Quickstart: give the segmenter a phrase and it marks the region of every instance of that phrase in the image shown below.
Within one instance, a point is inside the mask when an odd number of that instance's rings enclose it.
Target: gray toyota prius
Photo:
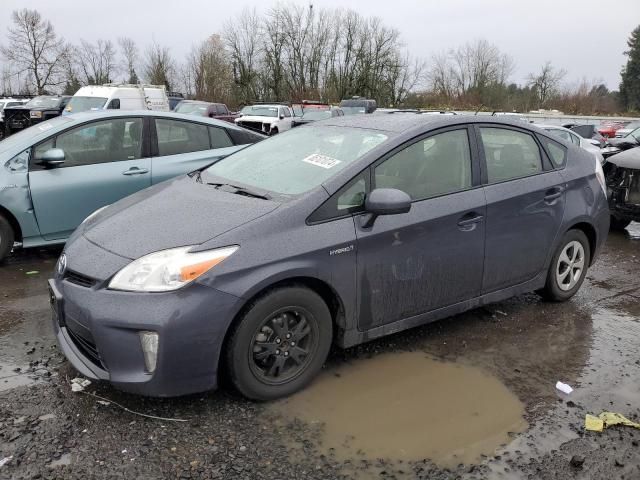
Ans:
[[[536,291],[551,301],[564,301],[576,294],[607,236],[609,216],[602,168],[593,155],[534,126],[490,117],[409,115],[339,117],[294,129],[234,153],[216,164],[141,191],[89,216],[69,239],[49,283],[54,327],[61,348],[77,370],[88,378],[106,380],[122,390],[156,396],[173,396],[214,389],[223,374],[242,395],[255,400],[273,400],[301,389],[320,371],[332,344],[347,347],[528,291]]]

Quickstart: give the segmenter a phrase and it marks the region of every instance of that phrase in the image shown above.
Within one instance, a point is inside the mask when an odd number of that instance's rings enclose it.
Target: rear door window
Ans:
[[[538,144],[530,134],[510,129],[494,127],[480,127],[480,134],[484,150],[489,184],[513,179],[533,175],[543,171],[542,158]]]
[[[158,152],[158,156],[165,156],[191,152],[208,150],[211,149],[208,129],[206,125],[183,121],[158,118],[155,121],[157,136]]]

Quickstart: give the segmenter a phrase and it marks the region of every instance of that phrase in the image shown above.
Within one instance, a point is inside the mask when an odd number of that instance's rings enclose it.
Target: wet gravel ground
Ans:
[[[443,360],[479,367],[498,378],[524,403],[529,429],[476,464],[443,470],[426,459],[418,462],[368,461],[339,461],[332,455],[320,454],[321,427],[273,414],[267,406],[245,401],[226,390],[174,399],[149,399],[120,393],[106,384],[91,384],[86,393],[72,393],[69,380],[77,375],[58,351],[51,330],[45,283],[60,251],[55,249],[20,252],[0,268],[0,459],[12,457],[0,467],[0,478],[129,478],[136,479],[175,478],[267,479],[406,478],[434,479],[465,478],[577,478],[581,479],[640,478],[640,430],[615,426],[599,434],[583,430],[584,414],[616,411],[638,422],[640,413],[640,224],[632,224],[627,233],[611,233],[604,251],[578,295],[565,304],[546,303],[532,293],[344,351],[333,351],[326,368],[331,369],[348,362],[360,362],[383,353],[419,350]],[[99,396],[144,414],[187,420],[183,422],[140,417],[92,395]],[[557,392],[554,385],[558,379],[576,388],[570,396]]]

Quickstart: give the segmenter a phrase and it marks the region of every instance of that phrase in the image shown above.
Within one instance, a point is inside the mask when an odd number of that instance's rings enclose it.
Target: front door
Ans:
[[[482,294],[489,293],[525,282],[542,272],[562,220],[565,204],[564,181],[559,172],[552,169],[537,141],[529,132],[501,127],[488,126],[479,128],[479,136],[486,167],[486,184],[485,190],[487,202],[486,249]]]
[[[480,295],[484,252],[484,221],[486,212],[484,192],[479,185],[479,174],[470,146],[468,129],[459,127],[423,138],[398,151],[375,166],[372,173],[373,188],[397,188],[409,194],[413,201],[409,214],[379,216],[371,228],[364,228],[363,216],[356,218],[359,328],[364,330],[450,305]]]
[[[151,160],[143,156],[143,120],[139,118],[114,118],[114,119],[92,122],[62,133],[33,148],[29,170],[29,184],[36,217],[41,234],[46,240],[65,239],[91,212],[151,185]],[[45,168],[37,162],[43,153],[52,148],[62,149],[66,156],[63,164],[54,168]]]

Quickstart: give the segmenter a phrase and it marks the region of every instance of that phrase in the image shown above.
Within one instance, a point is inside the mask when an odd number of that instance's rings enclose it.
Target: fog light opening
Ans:
[[[149,373],[153,373],[156,369],[159,338],[158,334],[156,332],[146,331],[139,331],[141,346],[143,352],[146,370]]]

